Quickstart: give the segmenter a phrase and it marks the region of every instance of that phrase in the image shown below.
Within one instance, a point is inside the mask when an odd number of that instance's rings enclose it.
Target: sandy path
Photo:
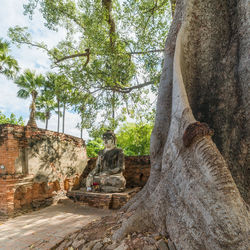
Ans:
[[[0,249],[3,250],[43,249],[49,249],[69,234],[79,229],[90,222],[112,213],[112,211],[83,206],[73,203],[69,200],[65,200],[63,203],[55,205],[27,214],[9,220],[0,225]]]

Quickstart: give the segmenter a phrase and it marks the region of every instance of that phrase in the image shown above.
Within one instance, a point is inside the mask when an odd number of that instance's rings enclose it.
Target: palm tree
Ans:
[[[0,74],[4,74],[6,77],[10,79],[14,77],[17,72],[19,71],[19,67],[17,62],[12,56],[8,55],[9,51],[10,51],[9,44],[8,42],[2,40],[4,39],[0,38]]]
[[[26,126],[37,127],[37,125],[35,119],[36,106],[35,104],[38,93],[38,89],[44,84],[45,80],[45,79],[41,74],[37,75],[36,75],[34,71],[29,70],[25,70],[23,74],[16,78],[15,82],[20,88],[18,92],[17,91],[17,96],[21,98],[26,99],[30,96],[32,97],[32,101],[30,107],[30,115],[29,120]]]
[[[77,128],[81,129],[80,130],[80,136],[82,139],[83,133],[83,129],[87,129],[91,128],[93,124],[96,119],[97,113],[96,111],[97,107],[96,99],[89,93],[83,93],[80,91],[76,90],[72,93],[71,98],[71,103],[74,107],[74,111],[76,112],[80,115],[81,119],[80,123],[77,124]]]
[[[61,113],[60,109],[61,105],[61,101],[60,80],[60,76],[54,73],[50,72],[48,73],[47,74],[47,82],[49,82],[51,87],[51,90],[53,94],[56,99],[57,110],[56,112],[58,116],[57,127],[57,132],[59,132],[60,128],[60,119]]]
[[[47,131],[48,127],[48,122],[51,117],[51,113],[56,107],[56,105],[54,101],[54,96],[51,95],[51,93],[46,92],[42,92],[42,95],[37,97],[36,102],[36,109],[38,110],[36,113],[36,117],[45,122],[45,128]],[[52,96],[52,98],[50,97]]]
[[[63,110],[62,127],[62,133],[64,133],[65,125],[65,118],[66,108],[67,108],[71,101],[71,97],[73,88],[73,84],[72,83],[68,78],[65,77],[61,80],[63,81],[63,85],[61,87],[61,98],[63,105]]]
[[[41,94],[36,100],[36,107],[38,111],[36,113],[36,118],[37,116],[40,120],[45,121],[45,128],[47,131],[48,127],[48,122],[51,117],[51,112],[55,110],[56,106],[56,104],[54,98],[54,87],[53,82],[46,80],[44,83],[43,88],[42,86]]]
[[[69,103],[69,97],[71,93],[73,86],[73,85],[70,81],[65,75],[52,73],[51,72],[47,74],[47,80],[51,83],[52,87],[52,91],[56,99],[57,105],[57,109],[56,113],[58,114],[58,119],[57,132],[59,132],[60,128],[60,119],[61,115],[63,117],[62,124],[62,133],[64,133],[65,121],[65,114],[66,108]],[[63,109],[63,111],[60,110],[61,106]]]

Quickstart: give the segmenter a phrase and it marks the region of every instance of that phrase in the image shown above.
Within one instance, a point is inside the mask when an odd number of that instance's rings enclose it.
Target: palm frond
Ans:
[[[25,89],[20,89],[19,91],[18,89],[17,96],[21,98],[26,99],[30,96],[30,93]]]

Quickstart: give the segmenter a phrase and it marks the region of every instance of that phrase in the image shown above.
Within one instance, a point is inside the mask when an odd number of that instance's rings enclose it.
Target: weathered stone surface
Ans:
[[[128,188],[139,187],[143,187],[146,183],[149,177],[150,173],[150,156],[126,156],[125,159],[125,167],[124,176],[126,180],[126,187]]]
[[[0,201],[0,211],[4,213],[9,213],[25,207],[32,207],[37,208],[51,203],[51,198],[60,190],[68,190],[79,187],[79,178],[87,162],[87,158],[85,144],[82,139],[67,135],[46,130],[15,125],[6,124],[0,126]]]
[[[103,134],[104,146],[104,150],[99,151],[97,160],[95,168],[91,171],[86,180],[87,191],[95,189],[98,184],[98,191],[105,192],[121,192],[125,190],[126,185],[126,181],[123,174],[125,167],[123,150],[116,147],[116,139],[115,135],[112,131],[108,130],[107,132]]]
[[[118,209],[120,208],[128,202],[128,200],[132,198],[140,189],[141,188],[135,188],[126,191],[122,193],[105,193],[89,192],[78,190],[73,190],[68,192],[67,195],[69,198],[82,204],[89,206],[106,209]]]
[[[90,241],[90,242],[83,246],[82,250],[92,250],[93,246],[100,240],[93,240],[95,241]]]
[[[103,246],[104,245],[100,242],[98,242],[93,246],[92,250],[98,250],[102,248]]]
[[[104,174],[106,175],[94,176],[93,178],[93,182],[101,184],[100,185],[100,191],[102,192],[109,193],[120,192],[124,191],[126,183],[126,181],[122,173],[117,173],[119,174],[108,175]]]
[[[109,209],[110,207],[111,202],[112,198],[112,194],[99,193],[87,192],[76,190],[74,190],[69,192],[68,191],[67,195],[69,198],[79,202],[85,205],[100,208]]]
[[[121,244],[116,248],[114,249],[117,250],[125,250],[129,249],[128,245],[124,242],[121,243],[123,244]]]
[[[117,243],[112,243],[112,244],[107,246],[106,249],[107,250],[113,250],[117,248]]]
[[[103,239],[103,243],[107,243],[111,242],[111,239],[106,237],[106,238]]]
[[[150,174],[150,158],[147,154],[147,156],[125,156],[125,169],[124,173],[123,173],[126,180],[126,188],[143,187],[146,183]],[[86,184],[86,179],[89,174],[95,167],[97,158],[90,158],[87,165],[82,174],[80,178],[80,186],[85,188]]]
[[[169,250],[176,250],[176,248],[173,242],[169,239],[168,242],[168,246]]]
[[[78,247],[83,246],[86,241],[84,240],[86,239],[82,239],[82,240],[72,242],[74,243],[71,245],[75,248],[80,248]]]
[[[157,244],[157,248],[160,250],[169,250],[167,245],[165,241],[162,239],[158,241]]]

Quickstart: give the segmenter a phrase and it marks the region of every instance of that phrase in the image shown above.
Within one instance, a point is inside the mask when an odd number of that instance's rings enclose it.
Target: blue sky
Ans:
[[[50,48],[64,37],[65,33],[62,29],[58,33],[46,29],[43,25],[43,19],[39,12],[36,12],[32,20],[23,15],[23,5],[29,1],[27,0],[0,0],[0,37],[8,40],[7,34],[8,28],[16,25],[23,26],[27,26],[32,34],[33,41],[44,41]],[[27,122],[29,115],[29,111],[30,99],[24,100],[17,97],[18,87],[14,84],[12,80],[8,80],[3,76],[0,75],[0,109],[4,114],[8,116],[13,113],[17,116],[22,116],[25,120]],[[18,62],[22,70],[29,68],[35,70],[40,73],[43,73],[49,70],[50,63],[45,53],[40,50],[28,48],[27,46],[22,46],[20,49],[13,46],[11,48],[11,54]],[[80,120],[80,118],[77,114],[66,112],[66,119],[71,122],[65,123],[65,133],[76,136],[80,136],[80,131],[75,127]],[[49,122],[49,129],[56,131],[57,127],[57,119],[56,115],[53,115]],[[37,121],[38,127],[44,128],[44,123]],[[88,137],[86,131],[83,136],[86,140]]]

